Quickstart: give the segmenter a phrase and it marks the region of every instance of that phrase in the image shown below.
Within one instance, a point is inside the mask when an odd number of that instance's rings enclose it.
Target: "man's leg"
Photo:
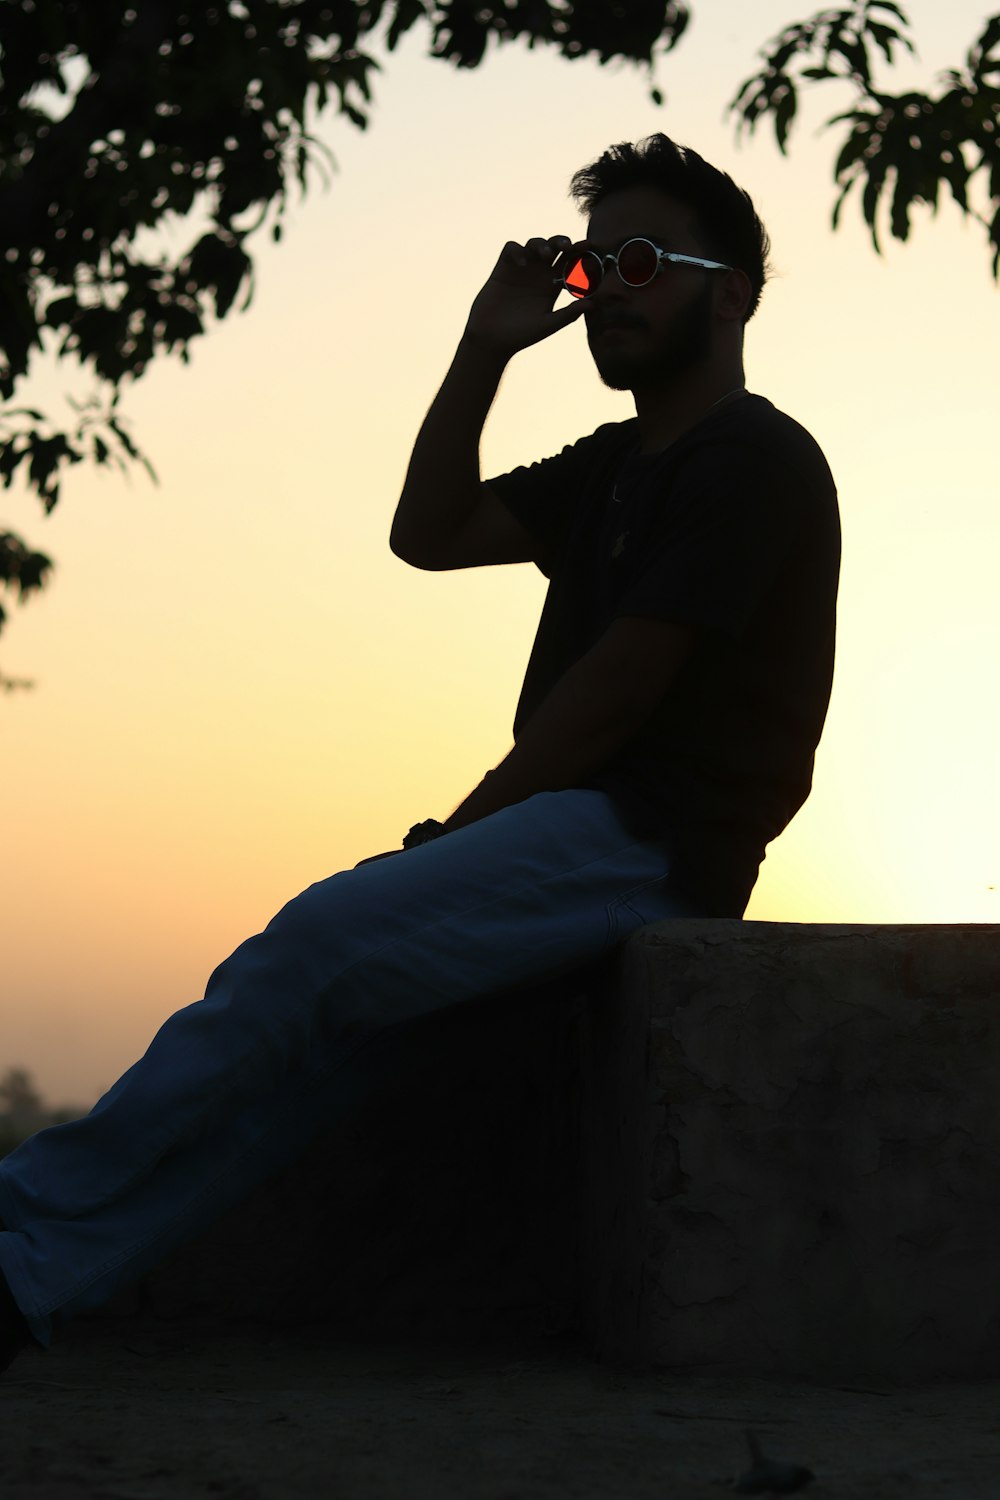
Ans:
[[[645,922],[692,911],[668,891],[669,855],[663,845],[637,842],[624,828],[607,796],[598,792],[546,792],[427,845],[332,876],[302,893],[213,973],[203,1000],[176,1013],[163,1025],[144,1056],[82,1120],[41,1132],[0,1164],[0,1267],[37,1341],[50,1343],[53,1313],[68,1315],[99,1305],[301,1151],[313,1135],[357,1103],[365,1086],[364,1052],[391,1027],[452,1004],[574,969],[598,958]]]

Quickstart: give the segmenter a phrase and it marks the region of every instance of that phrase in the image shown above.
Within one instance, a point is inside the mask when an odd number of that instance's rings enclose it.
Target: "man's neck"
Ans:
[[[699,371],[690,374],[666,388],[633,390],[640,436],[640,454],[661,453],[718,405],[738,398],[733,394],[745,388],[745,379],[742,363],[738,361],[723,370]]]

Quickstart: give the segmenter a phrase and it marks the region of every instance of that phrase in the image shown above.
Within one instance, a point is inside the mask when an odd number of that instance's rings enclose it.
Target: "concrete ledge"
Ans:
[[[647,927],[627,944],[616,989],[589,1012],[584,1120],[589,1138],[588,1322],[606,1355],[717,1370],[914,1381],[942,1376],[977,1377],[1000,1373],[1000,927],[826,926],[679,921]]]
[[[351,1125],[316,1141],[303,1158],[142,1283],[128,1305],[163,1318],[198,1313],[327,1321],[346,1331],[458,1333],[514,1324],[585,1330],[596,1352],[611,1360],[716,1371],[911,1382],[1000,1375],[1000,927],[839,927],[675,920],[638,932],[601,971],[448,1012],[392,1036],[384,1051],[381,1085]]]

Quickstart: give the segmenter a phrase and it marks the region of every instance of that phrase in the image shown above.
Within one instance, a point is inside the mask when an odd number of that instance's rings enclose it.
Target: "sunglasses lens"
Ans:
[[[567,290],[576,298],[586,297],[594,291],[601,278],[601,263],[599,257],[589,251],[581,254],[571,255],[568,260],[568,267],[564,276],[564,283]]]
[[[658,263],[657,253],[653,245],[644,240],[636,239],[623,246],[618,256],[618,272],[623,282],[630,286],[637,287],[647,284],[656,274]]]

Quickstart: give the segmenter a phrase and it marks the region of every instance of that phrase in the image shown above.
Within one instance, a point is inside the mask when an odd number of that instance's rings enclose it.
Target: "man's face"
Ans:
[[[585,317],[589,347],[602,382],[614,390],[636,390],[667,387],[694,367],[709,361],[713,352],[715,281],[721,274],[699,268],[667,264],[648,285],[634,289],[624,284],[613,267],[608,267],[596,292],[587,301]],[[688,208],[657,189],[636,187],[613,193],[596,206],[588,227],[587,245],[602,254],[617,253],[628,239],[647,238],[663,250],[714,258],[698,238],[695,217]]]

